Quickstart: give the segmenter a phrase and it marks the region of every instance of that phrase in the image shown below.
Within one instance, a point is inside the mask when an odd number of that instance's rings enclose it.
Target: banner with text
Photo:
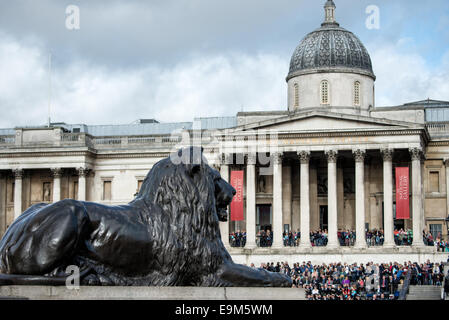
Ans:
[[[231,221],[240,221],[244,220],[243,205],[243,171],[231,171],[230,184],[235,188],[236,192],[231,203]]]
[[[395,167],[396,185],[396,219],[410,219],[409,200],[409,167]]]

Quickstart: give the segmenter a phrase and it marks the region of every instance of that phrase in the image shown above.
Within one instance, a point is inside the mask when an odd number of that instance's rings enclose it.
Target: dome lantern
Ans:
[[[336,6],[332,0],[328,0],[325,5],[324,7],[325,11],[325,20],[322,24],[322,26],[329,25],[334,25],[339,26],[335,19],[335,12]]]

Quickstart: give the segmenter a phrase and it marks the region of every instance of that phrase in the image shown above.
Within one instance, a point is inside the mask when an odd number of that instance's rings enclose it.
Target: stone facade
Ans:
[[[133,125],[101,127],[60,123],[45,127],[0,129],[0,233],[4,232],[14,219],[33,204],[41,202],[50,203],[67,198],[117,205],[127,203],[133,199],[147,173],[155,163],[181,147],[193,144],[202,144],[207,161],[228,181],[232,170],[244,170],[244,220],[220,223],[222,239],[236,261],[241,263],[276,261],[296,262],[300,259],[317,262],[383,260],[447,260],[433,247],[425,247],[420,234],[424,229],[448,239],[445,220],[449,212],[449,124],[437,117],[430,122],[426,114],[440,110],[449,111],[449,102],[426,100],[395,107],[374,107],[374,75],[369,62],[367,70],[353,70],[353,65],[339,66],[339,70],[295,70],[288,78],[288,108],[284,111],[239,112],[235,117],[198,119],[199,127],[189,123],[162,123],[142,121]],[[395,167],[409,167],[411,219],[395,220]],[[397,247],[392,233],[395,228],[412,229],[416,236],[411,247]],[[386,236],[383,247],[367,247],[364,229],[383,229]],[[308,237],[309,231],[328,229],[328,247],[312,247]],[[338,229],[355,230],[357,237],[354,247],[340,247],[337,237]],[[238,230],[246,231],[247,239],[245,248],[230,248],[228,234]],[[283,231],[301,231],[299,247],[284,247],[282,237]],[[274,235],[272,248],[258,248],[257,235],[261,229],[272,231]],[[319,89],[321,80],[329,80],[330,104],[321,106]],[[360,107],[353,104],[353,81],[360,81]],[[299,85],[299,106],[294,105],[294,83]]]

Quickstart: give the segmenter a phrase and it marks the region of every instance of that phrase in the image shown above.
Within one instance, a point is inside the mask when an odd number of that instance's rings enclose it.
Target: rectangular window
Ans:
[[[439,192],[439,172],[437,171],[431,171],[429,174],[429,192]]]
[[[111,200],[111,183],[112,185],[111,181],[103,181],[103,200]]]
[[[140,192],[141,186],[142,186],[143,180],[138,180],[137,192]]]
[[[355,106],[359,106],[360,104],[360,84],[357,80],[354,85],[354,104]]]
[[[327,104],[329,103],[328,90],[328,82],[326,81],[322,81],[321,84],[321,104]]]
[[[442,236],[442,225],[440,224],[430,224],[430,233],[431,233],[434,240],[436,240],[438,236]]]
[[[294,106],[297,107],[299,106],[299,86],[300,85],[296,84],[294,86]]]

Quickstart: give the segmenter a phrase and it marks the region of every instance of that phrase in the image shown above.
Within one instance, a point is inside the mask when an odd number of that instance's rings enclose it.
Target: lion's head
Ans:
[[[173,222],[181,221],[185,224],[193,227],[195,231],[206,230],[209,237],[214,237],[218,229],[218,221],[227,221],[227,208],[236,192],[234,188],[222,178],[219,172],[209,166],[206,159],[203,155],[203,149],[198,147],[188,147],[180,150],[155,164],[148,174],[143,183],[140,191],[136,199],[142,199],[147,202],[155,203],[162,207],[165,212],[171,212]]]

